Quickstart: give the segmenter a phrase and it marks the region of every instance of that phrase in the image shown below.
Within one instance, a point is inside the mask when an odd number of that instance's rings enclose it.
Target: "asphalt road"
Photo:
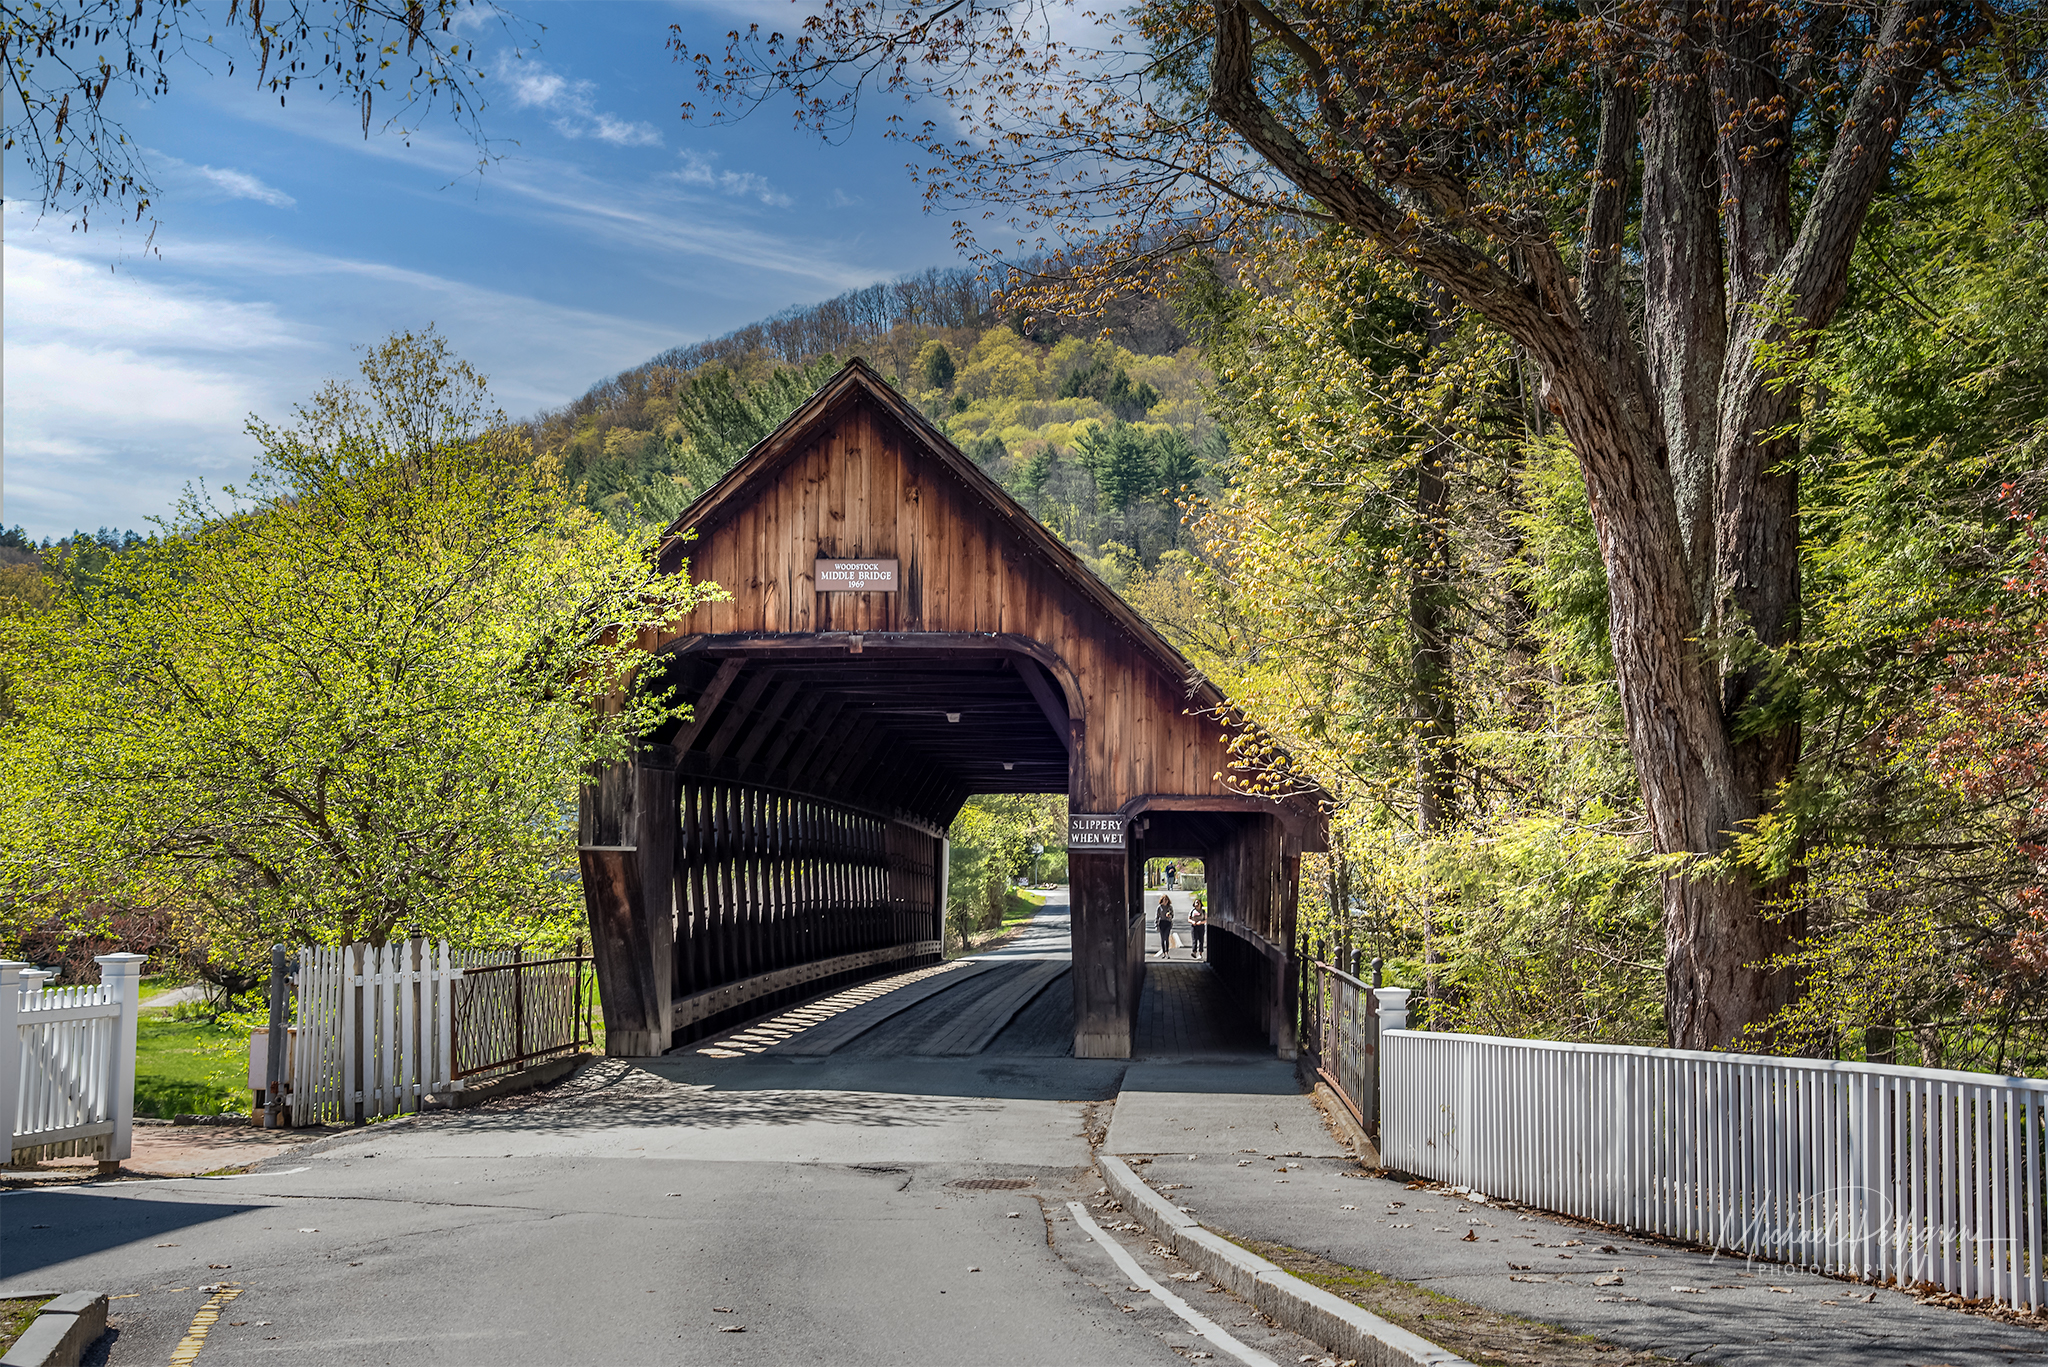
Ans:
[[[91,1287],[113,1293],[114,1330],[89,1361],[120,1365],[168,1362],[209,1301],[221,1311],[198,1353],[198,1363],[569,1363],[1172,1363],[1215,1350],[1149,1296],[1135,1295],[1107,1252],[1073,1223],[1065,1202],[1096,1197],[1088,1140],[1104,1135],[1126,1064],[1014,1055],[955,1058],[713,1056],[694,1049],[642,1066],[605,1060],[549,1094],[467,1111],[367,1126],[292,1152],[245,1176],[95,1183],[0,1193],[0,1296]],[[1283,1363],[1317,1352],[1223,1292],[1178,1285],[1205,1313]],[[1122,1241],[1162,1280],[1178,1269],[1128,1231]],[[961,1187],[987,1180],[1024,1184],[1011,1190]],[[1057,950],[1042,926],[1037,953]]]

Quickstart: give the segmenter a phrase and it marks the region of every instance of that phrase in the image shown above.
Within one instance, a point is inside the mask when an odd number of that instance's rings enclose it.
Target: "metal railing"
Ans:
[[[594,962],[579,939],[574,955],[524,961],[514,949],[510,961],[469,966],[463,969],[454,986],[453,1079],[468,1079],[507,1071],[580,1049],[592,1043],[591,1008],[595,993],[588,967]]]
[[[2037,1311],[2044,1303],[2044,1147],[2048,1147],[2048,1081],[1895,1066],[1416,1032],[1390,1021],[1380,1037],[1382,1155],[1388,1166],[1542,1209],[1859,1279],[1923,1285]]]
[[[1326,962],[1313,962],[1309,987],[1302,1009],[1302,1040],[1313,1061],[1316,1073],[1327,1083],[1361,1128],[1371,1133],[1378,1125],[1378,1020],[1373,990],[1367,983]]]

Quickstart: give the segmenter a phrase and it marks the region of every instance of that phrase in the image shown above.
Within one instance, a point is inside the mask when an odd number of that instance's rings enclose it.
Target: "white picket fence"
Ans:
[[[129,954],[97,956],[103,978],[100,984],[46,989],[47,974],[19,961],[0,961],[0,1122],[11,1138],[8,1161],[18,1163],[86,1154],[114,1162],[131,1156],[131,1146],[140,970],[147,956]]]
[[[1542,1209],[1857,1279],[1933,1287],[2037,1311],[2044,1304],[2044,1121],[2048,1083],[2021,1078],[1853,1063],[1548,1042],[1385,1029],[1380,1040],[1381,1155],[1387,1166]]]
[[[418,1111],[428,1095],[453,1089],[453,983],[463,973],[447,943],[413,939],[378,946],[355,944],[334,948],[306,948],[299,950],[296,1003],[287,1072],[293,1126],[358,1121]]]

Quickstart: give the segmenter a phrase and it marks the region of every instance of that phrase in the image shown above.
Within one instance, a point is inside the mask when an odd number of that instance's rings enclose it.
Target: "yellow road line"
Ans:
[[[170,1358],[170,1367],[189,1367],[197,1358],[211,1329],[219,1319],[222,1308],[242,1293],[242,1287],[224,1287],[203,1305]]]

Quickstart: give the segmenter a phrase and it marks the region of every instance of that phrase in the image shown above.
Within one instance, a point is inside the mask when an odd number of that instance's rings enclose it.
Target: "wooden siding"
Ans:
[[[1108,811],[1147,794],[1226,795],[1227,756],[1216,721],[1189,715],[1191,684],[1181,664],[1159,660],[1157,644],[1139,639],[1073,583],[1069,574],[1017,529],[1009,512],[995,508],[890,416],[866,401],[846,404],[776,466],[750,478],[745,498],[716,506],[687,549],[692,577],[718,583],[732,598],[701,607],[653,645],[695,635],[834,633],[999,633],[1030,638],[1056,654],[1073,674],[1084,722],[1084,784],[1074,794],[1089,810]],[[816,592],[813,563],[818,559],[898,559],[900,589],[895,592]]]

